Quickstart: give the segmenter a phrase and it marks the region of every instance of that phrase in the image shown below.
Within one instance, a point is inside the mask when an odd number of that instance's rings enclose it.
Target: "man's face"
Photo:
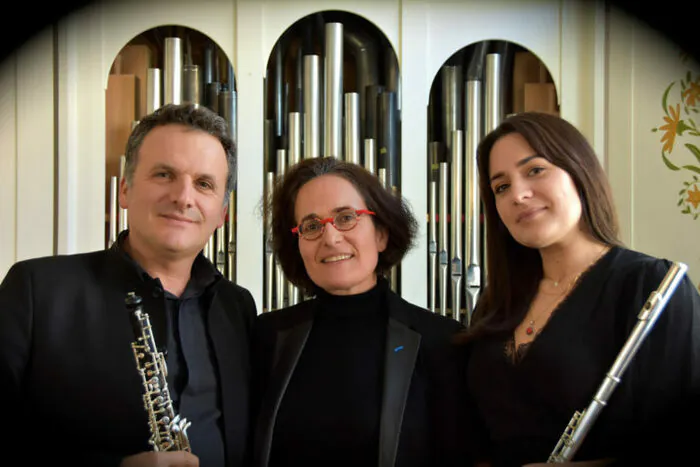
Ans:
[[[122,208],[128,209],[129,245],[144,255],[157,255],[173,259],[196,256],[202,249],[217,227],[224,223],[226,211],[224,200],[228,168],[225,150],[217,138],[204,132],[175,124],[154,128],[144,139],[138,154],[138,160],[130,185],[122,181],[120,188],[119,203]]]

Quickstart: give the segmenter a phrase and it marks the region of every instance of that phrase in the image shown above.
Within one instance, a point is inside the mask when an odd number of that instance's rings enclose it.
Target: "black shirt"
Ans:
[[[269,467],[288,465],[288,459],[294,459],[294,465],[333,467],[377,465],[382,389],[383,361],[387,321],[385,298],[388,286],[386,282],[379,281],[378,285],[368,292],[351,296],[333,296],[322,291],[318,293],[319,304],[309,336],[280,406],[274,432]]]
[[[224,465],[224,445],[220,395],[213,351],[207,330],[206,312],[209,308],[210,296],[207,291],[222,277],[208,260],[201,255],[196,258],[192,268],[191,276],[182,295],[178,297],[164,289],[160,280],[152,277],[123,249],[123,242],[129,231],[121,233],[115,246],[134,267],[143,281],[152,281],[158,295],[164,297],[167,328],[167,343],[155,342],[165,354],[168,373],[167,382],[175,413],[192,423],[187,432],[192,451],[199,459],[201,467],[219,467]],[[147,313],[154,313],[158,310],[143,310]]]

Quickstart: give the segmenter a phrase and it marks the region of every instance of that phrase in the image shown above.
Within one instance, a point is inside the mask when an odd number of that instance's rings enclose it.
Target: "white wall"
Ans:
[[[14,262],[29,258],[54,254],[54,135],[53,34],[51,30],[46,30],[32,38],[0,64],[0,279]]]
[[[610,23],[608,86],[608,142],[607,149],[608,169],[621,219],[621,225],[624,241],[632,248],[649,254],[687,263],[689,267],[688,275],[700,288],[700,204],[695,206],[687,201],[690,196],[688,190],[700,190],[700,156],[695,156],[684,145],[690,143],[700,148],[700,134],[687,130],[681,135],[676,135],[672,151],[666,154],[670,162],[681,169],[672,171],[663,161],[661,140],[664,130],[651,131],[665,124],[662,96],[672,82],[666,105],[680,108],[680,118],[688,125],[692,118],[700,130],[700,113],[695,113],[690,105],[687,113],[682,104],[680,81],[690,72],[696,87],[700,85],[700,66],[696,60],[682,60],[679,47],[645,25],[618,11],[614,11]],[[694,108],[700,112],[700,94]],[[682,214],[683,208],[688,208],[691,214]],[[695,167],[695,171],[688,169],[683,166]]]

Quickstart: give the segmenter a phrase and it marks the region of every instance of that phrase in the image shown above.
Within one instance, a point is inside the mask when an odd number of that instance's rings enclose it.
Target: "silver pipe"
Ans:
[[[440,292],[440,312],[444,317],[447,313],[447,302],[448,288],[447,273],[449,265],[448,252],[448,231],[449,225],[447,221],[448,215],[448,200],[449,192],[448,188],[449,176],[449,163],[441,161],[439,169],[439,183],[438,188],[439,192],[438,199],[438,211],[439,215],[438,222],[438,250],[439,272],[440,278],[439,282]]]
[[[227,235],[228,239],[227,250],[227,276],[230,281],[235,282],[236,280],[236,265],[235,261],[236,249],[236,201],[235,190],[232,190],[229,199],[227,221]]]
[[[460,322],[463,266],[462,249],[462,203],[463,175],[462,171],[463,149],[463,130],[456,130],[452,132],[452,185],[451,208],[451,267],[452,289],[452,310],[454,319]]]
[[[207,105],[209,109],[216,113],[219,113],[219,95],[221,88],[221,84],[218,82],[211,82],[206,85],[206,97]]]
[[[344,159],[349,162],[356,164],[360,164],[360,108],[359,93],[353,92],[351,93],[345,93],[345,150]]]
[[[485,122],[484,131],[487,134],[494,130],[500,123],[501,119],[501,97],[500,92],[502,84],[501,59],[501,54],[490,53],[486,55],[485,82],[485,109],[484,113],[485,117]]]
[[[270,236],[271,232],[270,218],[266,215],[265,222],[265,269],[264,296],[263,311],[268,312],[273,310],[274,277],[275,273],[275,266],[274,255]],[[265,182],[265,195],[268,199],[271,195],[274,184],[275,172],[267,172]]]
[[[462,81],[462,66],[457,65],[453,66],[442,66],[442,92],[443,112],[442,116],[443,128],[443,141],[446,147],[448,158],[451,154],[452,131],[462,129],[461,118],[462,113],[461,104],[461,94],[460,89]]]
[[[397,266],[393,266],[389,272],[389,280],[392,291],[398,293],[398,275]],[[388,185],[389,182],[388,177],[388,172],[386,168],[377,168],[377,175],[381,184],[384,188],[389,190],[393,188]]]
[[[216,251],[215,236],[213,232],[212,234],[209,238],[206,245],[207,252],[205,256],[207,256],[207,257],[213,265],[216,265]]]
[[[161,81],[162,83],[161,70],[158,68],[148,68],[147,72],[146,105],[146,113],[150,114],[162,106]]]
[[[367,135],[365,130],[366,114],[366,98],[367,86],[373,85],[377,85],[379,81],[379,63],[376,46],[372,38],[363,31],[346,29],[344,32],[344,45],[347,53],[355,58],[355,82],[360,101],[360,140],[373,137],[373,135]]]
[[[182,97],[182,46],[181,39],[177,37],[166,37],[164,40],[164,104],[180,104]]]
[[[466,195],[466,219],[467,225],[465,242],[467,257],[466,278],[465,282],[466,290],[465,319],[467,327],[470,323],[471,317],[478,300],[481,288],[481,272],[480,211],[481,203],[479,191],[479,179],[476,155],[478,145],[482,135],[481,130],[481,82],[477,80],[470,80],[466,82],[465,103],[466,114],[465,123],[466,132],[465,141],[465,178],[467,186]]]
[[[301,136],[301,114],[298,112],[290,112],[288,116],[288,143],[289,141],[288,168],[300,162],[302,149]]]
[[[214,74],[215,59],[214,57],[215,51],[214,47],[212,43],[208,43],[204,49],[203,82],[205,86],[210,83],[215,81]],[[205,103],[208,105],[208,101]]]
[[[428,223],[429,233],[429,291],[428,298],[429,302],[428,307],[431,312],[435,313],[436,302],[437,280],[436,271],[437,273],[437,231],[436,227],[437,183],[434,179],[429,182],[429,221]]]
[[[117,229],[118,227],[117,220],[118,198],[118,176],[111,176],[110,181],[110,201],[109,224],[109,230],[108,249],[116,241],[118,233]]]
[[[301,149],[301,140],[300,136],[301,132],[300,125],[300,113],[296,112],[291,112],[289,115],[289,156],[287,160],[287,169],[289,169],[300,161]],[[288,280],[286,281],[287,291],[288,306],[293,306],[300,302],[300,290]]]
[[[226,223],[216,229],[215,234],[216,243],[215,252],[215,257],[216,261],[215,264],[220,273],[225,276],[226,272],[227,254],[227,250],[226,246],[227,242],[226,233]]]
[[[119,207],[118,214],[119,232],[123,231],[128,229],[128,213],[127,209],[122,209],[124,208]],[[124,179],[125,175],[125,168],[126,158],[124,154],[120,158],[120,171],[119,180],[120,182]]]
[[[276,289],[275,298],[276,308],[284,308],[284,293],[287,286],[287,282],[282,268],[277,258],[275,258],[275,279]],[[277,149],[276,153],[277,161],[277,178],[281,179],[284,177],[287,164],[286,151],[285,149]]]
[[[306,55],[304,58],[304,79],[303,88],[304,110],[304,122],[303,126],[304,142],[304,159],[315,158],[320,157],[320,75],[320,57],[317,55]]]
[[[324,79],[325,87],[324,151],[323,156],[342,158],[342,124],[343,70],[343,23],[325,23],[325,68]]]
[[[203,83],[199,65],[188,64],[183,66],[182,73],[182,103],[190,103],[197,107],[202,104],[203,94]]]
[[[236,91],[229,90],[221,90],[218,95],[218,114],[225,119],[228,124],[229,135],[237,145],[237,95]]]
[[[501,101],[502,78],[501,61],[501,54],[490,53],[486,55],[486,64],[484,72],[485,76],[485,88],[484,92],[485,96],[484,109],[484,133],[487,134],[494,130],[500,123],[502,118],[501,111],[502,106]],[[483,271],[484,279],[488,276],[488,263],[485,263]],[[487,232],[484,230],[484,245],[486,242]]]
[[[366,138],[364,141],[364,158],[365,156],[364,165],[365,169],[375,174],[377,173],[376,160],[376,150],[375,139],[371,138]]]

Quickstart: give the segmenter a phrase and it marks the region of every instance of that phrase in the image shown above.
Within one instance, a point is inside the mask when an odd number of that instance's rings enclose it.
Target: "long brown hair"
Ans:
[[[525,112],[508,117],[481,141],[477,149],[480,190],[486,222],[486,261],[488,276],[482,293],[475,309],[465,340],[492,335],[511,334],[523,319],[543,277],[541,258],[538,250],[521,245],[512,236],[500,218],[496,208],[495,197],[490,185],[490,156],[493,147],[498,140],[511,133],[518,133],[524,138],[536,153],[568,173],[575,185],[582,205],[581,228],[592,238],[606,245],[619,245],[617,217],[608,180],[594,151],[582,133],[570,123],[559,117],[539,112]]]
[[[288,280],[303,290],[308,295],[313,295],[316,287],[306,271],[298,246],[299,239],[290,231],[296,225],[295,214],[295,206],[298,192],[305,184],[318,177],[325,175],[332,175],[340,177],[350,182],[362,197],[368,209],[377,213],[370,217],[377,228],[385,231],[389,237],[386,249],[379,254],[376,272],[380,275],[389,271],[391,267],[400,262],[406,253],[414,244],[418,224],[405,200],[398,194],[385,189],[377,177],[359,165],[328,157],[306,159],[292,167],[285,175],[277,181],[271,200],[266,200],[265,209],[271,220],[272,247]]]

